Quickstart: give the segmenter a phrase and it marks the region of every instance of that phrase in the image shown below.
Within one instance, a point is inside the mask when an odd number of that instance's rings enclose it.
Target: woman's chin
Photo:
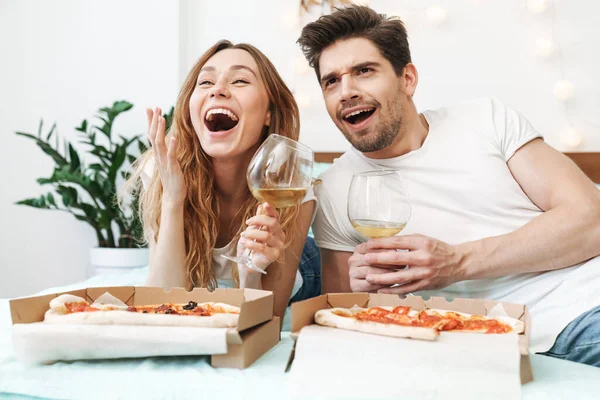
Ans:
[[[240,144],[237,140],[223,141],[214,141],[208,140],[201,143],[201,144],[206,154],[214,160],[221,160],[229,159],[237,157],[242,154],[244,149],[240,149]]]

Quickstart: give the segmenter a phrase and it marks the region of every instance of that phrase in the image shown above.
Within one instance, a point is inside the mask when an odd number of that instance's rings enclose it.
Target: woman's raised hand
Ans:
[[[162,115],[161,109],[157,107],[153,110],[148,108],[146,111],[148,123],[148,138],[152,146],[154,157],[163,188],[163,194],[162,201],[172,205],[183,205],[186,197],[187,190],[182,171],[176,156],[177,145],[175,137],[169,136],[168,145],[165,135],[165,127],[166,123],[165,119]]]

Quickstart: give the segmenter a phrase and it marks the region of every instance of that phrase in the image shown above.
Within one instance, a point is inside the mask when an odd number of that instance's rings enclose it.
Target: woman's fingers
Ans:
[[[147,117],[149,117],[149,123],[148,138],[152,146],[155,147],[156,135],[157,125],[158,121],[156,112],[155,111],[148,110],[147,112]],[[153,114],[150,116],[148,115],[148,111],[149,111]]]
[[[266,245],[265,244],[260,242],[256,242],[252,240],[244,239],[246,238],[241,238],[240,240],[240,244],[245,248],[254,251],[258,252],[262,252],[266,249]]]
[[[152,109],[150,108],[146,108],[147,123],[148,127],[148,132],[150,132],[150,128],[151,126],[154,113]]]
[[[161,116],[159,111],[157,118],[157,129],[155,139],[156,146],[155,151],[159,152],[159,157],[162,164],[166,162],[167,149],[165,135],[165,119]]]
[[[279,223],[279,220],[273,217],[262,214],[263,215],[257,215],[248,219],[245,223],[249,226],[256,226],[260,228],[265,229],[275,234],[279,234],[281,232],[281,227]]]
[[[261,242],[265,242],[270,238],[268,237],[272,236],[271,232],[257,229],[247,229],[247,230],[241,233],[242,238],[259,241]]]
[[[167,153],[167,166],[171,171],[175,168],[179,167],[176,157],[176,145],[177,147],[176,138],[173,136],[169,138],[169,141]]]
[[[283,247],[285,238],[285,236],[276,235],[271,232],[263,230],[252,229],[248,229],[241,233],[241,238],[256,241],[266,244],[272,247]]]
[[[263,214],[272,217],[276,219],[279,219],[279,214],[276,208],[274,207],[270,204],[266,202],[264,202],[258,207],[261,207],[259,211],[261,211],[260,214]],[[257,215],[259,214],[258,212]]]

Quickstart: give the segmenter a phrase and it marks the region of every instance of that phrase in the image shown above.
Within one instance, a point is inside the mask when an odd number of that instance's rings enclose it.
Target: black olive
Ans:
[[[197,303],[193,301],[189,301],[189,303],[188,304],[183,306],[183,309],[186,310],[192,310],[196,308],[197,307]]]
[[[167,309],[166,311],[165,309],[165,314],[171,314],[172,312],[172,310],[171,309]]]
[[[147,313],[147,310],[144,310],[143,313]]]

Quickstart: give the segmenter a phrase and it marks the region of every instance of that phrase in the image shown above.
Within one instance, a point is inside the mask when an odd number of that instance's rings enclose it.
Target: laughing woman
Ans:
[[[177,100],[172,127],[165,137],[165,120],[160,109],[147,110],[149,129],[148,138],[153,147],[136,162],[136,171],[129,183],[134,185],[141,179],[140,209],[150,253],[149,285],[167,287],[239,287],[272,290],[275,297],[275,314],[282,317],[289,302],[304,299],[320,294],[320,257],[314,241],[306,236],[316,208],[316,200],[311,190],[298,206],[279,210],[266,203],[259,204],[251,195],[246,182],[245,172],[254,153],[269,134],[276,133],[294,140],[299,137],[299,113],[292,94],[266,56],[253,46],[220,41],[211,48],[198,60],[189,73]],[[246,248],[253,250],[253,261],[268,272],[265,276],[220,256],[241,254]]]

